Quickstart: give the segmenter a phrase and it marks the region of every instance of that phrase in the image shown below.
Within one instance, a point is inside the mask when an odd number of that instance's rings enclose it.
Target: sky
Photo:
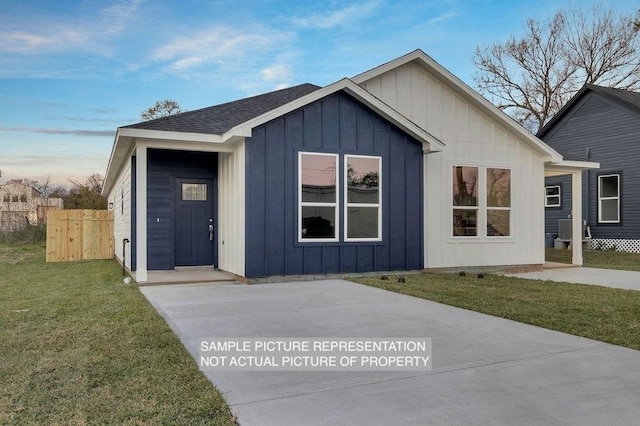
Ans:
[[[313,0],[117,0],[0,0],[0,184],[15,178],[47,180],[59,185],[69,185],[69,180],[82,181],[93,173],[105,174],[117,127],[141,121],[139,114],[159,100],[174,99],[185,110],[198,109],[302,83],[326,85],[345,77],[351,77],[419,48],[472,87],[475,69],[472,60],[476,47],[504,41],[523,34],[527,18],[545,19],[567,4],[557,0],[422,0]],[[640,0],[610,0],[618,12],[632,14],[640,8]],[[574,3],[588,7],[598,0],[585,0]]]

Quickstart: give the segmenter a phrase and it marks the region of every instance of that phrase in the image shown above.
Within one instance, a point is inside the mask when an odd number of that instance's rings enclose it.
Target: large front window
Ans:
[[[299,241],[337,241],[338,217],[337,201],[338,175],[338,155],[332,154],[306,153],[299,153],[299,237]]]
[[[620,223],[620,174],[610,174],[608,175],[600,175],[598,178],[598,191],[599,209],[598,218],[600,223]]]
[[[346,241],[362,241],[381,240],[381,192],[380,188],[381,178],[381,157],[345,155],[345,207],[345,215]]]
[[[452,173],[452,236],[457,237],[476,237],[480,236],[495,237],[506,237],[511,235],[511,170],[504,168],[496,168],[473,166],[453,166]]]

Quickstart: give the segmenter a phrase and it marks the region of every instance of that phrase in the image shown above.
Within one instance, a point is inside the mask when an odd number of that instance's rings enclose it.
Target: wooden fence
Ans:
[[[90,259],[109,259],[114,257],[113,211],[101,210],[54,210],[48,212],[47,223],[46,256],[46,262],[60,262]]]

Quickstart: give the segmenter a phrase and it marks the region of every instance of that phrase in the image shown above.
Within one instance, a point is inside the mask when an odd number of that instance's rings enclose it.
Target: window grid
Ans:
[[[338,172],[339,158],[338,154],[334,154],[307,152],[298,152],[298,198],[299,202],[298,215],[298,242],[335,242],[339,240],[339,229],[338,198],[337,189],[339,184],[338,177]],[[305,182],[303,176],[303,160],[315,157],[328,157],[334,159],[334,167],[333,171],[329,171],[331,174],[335,197],[333,202],[325,201],[321,202],[317,201],[304,201],[303,187]],[[315,206],[319,212],[322,209],[333,209],[333,216],[334,222],[333,233],[333,237],[325,238],[317,238],[305,237],[308,231],[304,223],[303,209]],[[328,172],[325,169],[321,172]]]
[[[350,155],[345,155],[344,168],[344,236],[344,240],[352,242],[363,241],[382,241],[382,210],[381,206],[382,186],[382,158],[378,156]],[[349,187],[350,179],[349,177],[350,159],[359,159],[372,160],[377,163],[377,171],[369,171],[378,175],[369,175],[369,177],[375,179],[377,176],[377,198],[376,202],[367,202],[349,201]],[[349,237],[349,211],[355,212],[358,207],[364,210],[376,208],[375,216],[377,220],[376,232],[376,236],[370,237]],[[374,182],[370,182],[369,186],[373,187]]]
[[[545,187],[545,207],[561,207],[561,190],[559,185],[551,185]]]
[[[598,176],[598,223],[620,223],[620,174],[608,174]],[[603,182],[606,178],[610,180],[615,179],[616,187],[616,194],[611,196],[603,196]],[[603,218],[604,205],[610,205],[613,200],[615,203],[615,219],[611,219]]]

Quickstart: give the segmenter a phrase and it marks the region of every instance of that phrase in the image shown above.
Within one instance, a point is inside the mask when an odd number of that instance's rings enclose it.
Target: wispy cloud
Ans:
[[[350,23],[361,19],[369,15],[379,7],[381,3],[379,0],[373,0],[366,2],[352,5],[324,13],[316,14],[305,17],[297,17],[292,20],[293,24],[300,27],[305,28],[327,29]]]
[[[126,23],[134,17],[135,12],[145,0],[124,0],[98,11],[95,16],[83,16],[82,19],[71,17],[67,17],[63,19],[51,19],[51,17],[31,17],[28,21],[16,22],[0,31],[0,53],[9,53],[27,55],[34,55],[54,53],[72,52],[80,50],[88,50],[101,54],[106,54],[110,50],[105,48],[105,37],[121,33],[126,27]]]
[[[246,31],[242,31],[236,28],[220,26],[198,33],[187,36],[176,37],[170,42],[152,52],[152,60],[169,62],[164,69],[171,71],[182,72],[196,67],[213,64],[223,65],[225,62],[249,56],[254,52],[262,52],[267,49],[286,39],[286,35],[280,32],[261,28],[256,28]]]
[[[22,132],[43,134],[56,135],[86,136],[111,137],[115,136],[115,132],[111,130],[82,130],[47,128],[16,127],[12,127],[0,126],[0,132]]]
[[[448,12],[444,12],[428,21],[428,24],[435,24],[445,22],[450,20],[459,16],[459,13],[455,11],[446,11]]]

